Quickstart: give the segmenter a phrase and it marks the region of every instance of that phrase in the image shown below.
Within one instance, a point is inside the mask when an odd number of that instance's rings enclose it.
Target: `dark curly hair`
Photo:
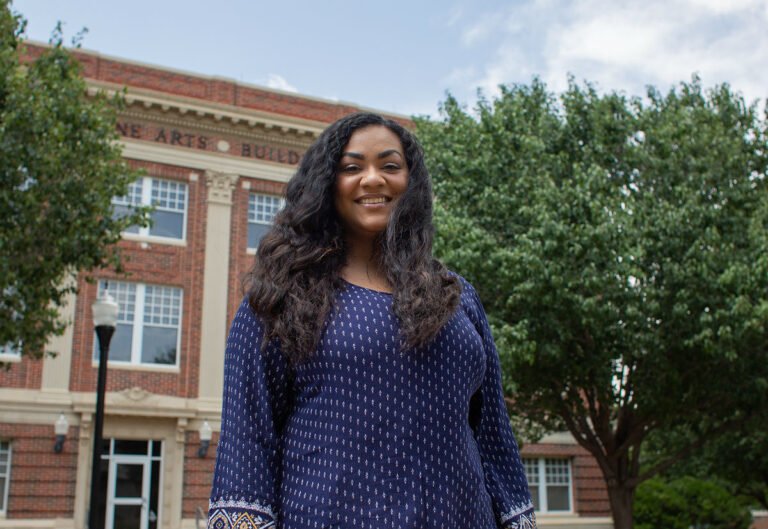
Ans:
[[[287,185],[285,207],[276,215],[273,226],[260,242],[255,262],[244,283],[250,305],[265,325],[264,345],[274,339],[279,340],[282,352],[293,365],[309,357],[317,347],[337,291],[346,288],[339,272],[345,264],[346,246],[343,229],[334,206],[335,181],[343,149],[355,131],[368,126],[385,126],[397,135],[402,143],[409,172],[407,188],[392,212],[385,230],[376,240],[375,256],[393,290],[393,311],[400,323],[402,346],[416,349],[431,340],[454,313],[459,301],[461,286],[456,276],[449,273],[443,264],[432,256],[433,235],[431,182],[424,162],[422,149],[413,135],[397,122],[372,113],[358,113],[344,117],[328,127],[303,155],[296,172]]]

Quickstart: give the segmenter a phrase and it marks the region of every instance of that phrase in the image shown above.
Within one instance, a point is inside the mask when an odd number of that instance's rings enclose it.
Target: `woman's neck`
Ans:
[[[391,291],[391,286],[386,278],[386,274],[381,270],[379,262],[375,257],[374,244],[374,240],[362,241],[356,241],[348,240],[346,257],[346,261],[341,271],[342,278],[350,283],[368,288],[389,292]]]

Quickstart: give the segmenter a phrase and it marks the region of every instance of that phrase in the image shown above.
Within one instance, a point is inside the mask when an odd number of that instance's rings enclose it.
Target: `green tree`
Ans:
[[[768,510],[768,418],[765,413],[749,421],[741,430],[730,432],[706,450],[702,460],[707,471],[706,476],[715,476],[725,481],[726,485],[732,493],[748,497],[759,509]]]
[[[717,483],[691,477],[685,477],[667,482],[657,477],[640,484],[638,488],[634,514],[637,529],[687,529],[696,528],[719,529],[746,529],[750,526],[752,517],[748,509],[742,504],[724,487]]]
[[[9,0],[3,0],[0,6],[0,257],[0,345],[21,346],[22,353],[40,357],[49,337],[62,332],[66,324],[59,316],[59,309],[67,293],[74,290],[72,278],[79,272],[120,263],[114,244],[119,240],[121,231],[131,224],[144,223],[145,210],[120,218],[113,218],[111,198],[127,193],[127,185],[138,176],[122,160],[116,140],[115,125],[120,98],[99,94],[89,97],[79,64],[63,46],[60,28],[54,31],[49,48],[34,60],[22,61],[25,52],[22,38],[25,22],[21,16],[12,12]]]
[[[665,477],[673,479],[689,476],[704,479],[716,478],[732,495],[741,497],[756,508],[768,511],[768,430],[768,408],[764,408],[760,413],[756,413],[739,428],[728,432],[711,443],[688,459],[677,463],[665,473]],[[657,432],[649,438],[649,454],[645,464],[654,464],[670,447],[683,446],[691,442],[694,437],[687,427],[683,426],[670,431]]]
[[[440,120],[416,119],[435,186],[438,255],[475,285],[487,308],[500,352],[511,413],[523,424],[552,431],[565,428],[594,456],[604,475],[616,529],[631,529],[635,487],[723,433],[735,429],[766,404],[768,381],[768,202],[766,120],[725,85],[705,92],[696,78],[663,95],[651,88],[644,99],[613,93],[603,95],[574,83],[558,99],[538,80],[527,86],[502,87],[500,96],[491,101],[481,99],[473,114],[451,97],[442,104]],[[641,453],[649,434],[682,425],[692,434],[688,443],[670,449],[650,467],[641,468]]]

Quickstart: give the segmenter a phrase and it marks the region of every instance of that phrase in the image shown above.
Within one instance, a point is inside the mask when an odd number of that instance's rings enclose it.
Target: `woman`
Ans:
[[[209,515],[211,528],[358,529],[535,528],[529,490],[503,402],[498,357],[482,306],[472,286],[448,270],[432,256],[431,187],[420,146],[406,128],[374,114],[354,114],[331,125],[307,151],[286,190],[286,205],[261,243],[248,283],[248,295],[235,317],[227,344],[222,422]]]

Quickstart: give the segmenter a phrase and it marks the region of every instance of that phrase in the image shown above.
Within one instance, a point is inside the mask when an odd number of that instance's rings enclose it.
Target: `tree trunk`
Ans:
[[[614,529],[633,529],[633,507],[635,492],[635,488],[629,488],[624,485],[618,485],[608,486],[608,495],[614,523]]]

